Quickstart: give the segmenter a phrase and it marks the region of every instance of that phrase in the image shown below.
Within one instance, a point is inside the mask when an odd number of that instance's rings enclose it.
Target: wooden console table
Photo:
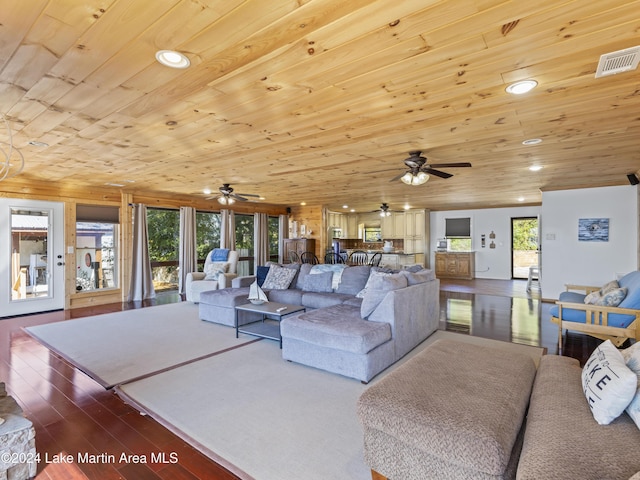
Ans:
[[[435,256],[436,272],[436,276],[440,278],[450,278],[473,279],[475,270],[475,252],[436,252]]]

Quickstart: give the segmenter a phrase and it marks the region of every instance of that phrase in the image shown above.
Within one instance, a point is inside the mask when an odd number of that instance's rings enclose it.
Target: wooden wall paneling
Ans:
[[[64,243],[63,248],[64,252],[65,273],[64,277],[65,309],[71,308],[71,299],[76,291],[76,237],[76,202],[64,202]],[[73,247],[73,252],[69,252],[69,247]]]

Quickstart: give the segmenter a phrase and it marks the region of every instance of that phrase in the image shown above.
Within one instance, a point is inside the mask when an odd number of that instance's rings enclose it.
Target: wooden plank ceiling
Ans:
[[[436,210],[540,204],[542,191],[628,184],[627,174],[640,170],[640,70],[596,79],[594,75],[601,54],[640,45],[640,1],[616,0],[448,0],[82,0],[21,0],[5,2],[0,12],[0,110],[10,122],[14,141],[27,160],[23,173],[6,182],[26,184],[44,180],[60,186],[202,196],[203,189],[229,183],[239,192],[263,195],[265,203],[322,205],[339,210],[344,203],[358,211],[370,211],[386,201],[393,209],[407,205]],[[473,168],[442,168],[455,176],[448,179],[433,177],[420,187],[389,180],[406,170],[403,161],[411,150],[420,150],[433,163],[470,162]],[[185,52],[192,65],[183,71],[162,66],[153,57],[160,48]],[[513,96],[504,91],[509,82],[534,78],[540,85],[527,95]],[[522,140],[541,138],[539,146],[523,146]],[[527,170],[531,164],[544,167],[538,173]],[[46,148],[29,145],[30,141],[45,142]]]

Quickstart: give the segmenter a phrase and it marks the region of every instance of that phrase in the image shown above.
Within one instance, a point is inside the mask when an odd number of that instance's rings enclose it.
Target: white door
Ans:
[[[9,316],[63,309],[65,296],[64,287],[64,209],[63,203],[16,199],[0,198],[0,318]]]

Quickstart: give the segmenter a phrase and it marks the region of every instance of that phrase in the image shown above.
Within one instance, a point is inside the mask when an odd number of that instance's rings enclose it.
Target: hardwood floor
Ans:
[[[0,320],[0,381],[6,382],[8,391],[16,399],[35,426],[37,451],[41,454],[37,478],[45,480],[66,479],[197,479],[228,480],[238,478],[200,453],[149,417],[143,416],[113,393],[105,390],[86,375],[52,353],[24,332],[22,327],[117,311],[179,301],[178,295],[164,294],[154,301],[143,304],[118,304],[65,311],[59,311]],[[535,290],[529,295],[524,281],[475,280],[450,281],[441,282],[441,310],[442,328],[490,338],[546,347],[549,354],[557,354],[557,327],[548,321],[550,304],[541,302]],[[567,337],[564,353],[584,362],[598,341],[576,333]],[[119,460],[122,454],[143,456],[140,463]],[[94,455],[95,463],[77,461],[79,455]],[[65,455],[71,455],[74,463],[54,463]],[[151,455],[163,454],[166,462],[151,461]]]

